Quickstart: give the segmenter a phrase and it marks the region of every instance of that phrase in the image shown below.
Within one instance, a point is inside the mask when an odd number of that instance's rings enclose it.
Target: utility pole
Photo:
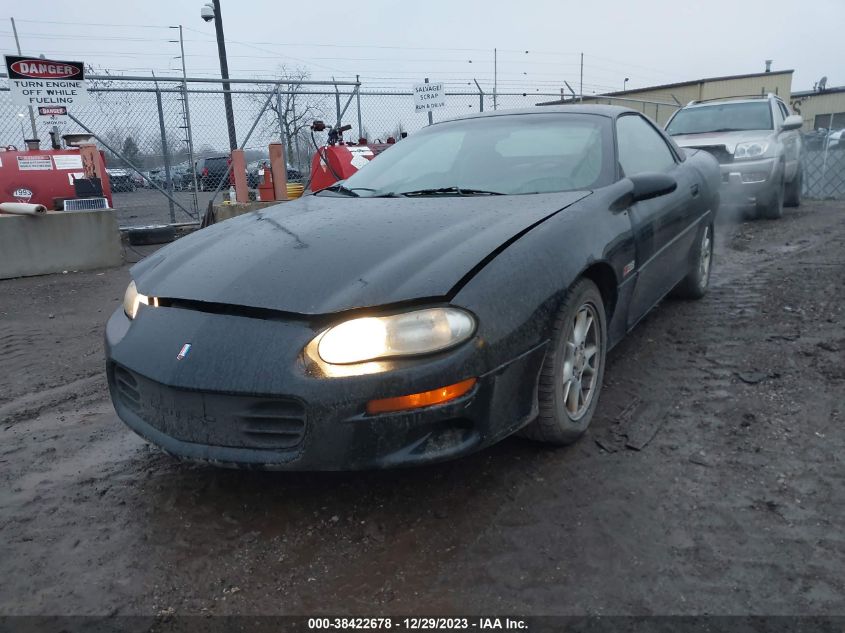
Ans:
[[[37,133],[33,106],[28,106],[30,122],[31,124],[32,137],[33,139],[37,138]],[[10,18],[18,55],[22,55],[22,53],[17,30],[14,18]]]
[[[584,60],[584,56],[583,51],[580,56],[580,101],[583,102],[583,76]]]
[[[497,111],[497,50],[498,49],[494,48],[494,78],[493,101],[493,109]]]
[[[220,0],[212,0],[213,4],[215,27],[221,72],[221,76],[223,80],[222,86],[224,93],[224,103],[227,121],[230,149],[233,150],[238,148],[235,124],[232,103],[230,88],[228,66],[225,44]]]

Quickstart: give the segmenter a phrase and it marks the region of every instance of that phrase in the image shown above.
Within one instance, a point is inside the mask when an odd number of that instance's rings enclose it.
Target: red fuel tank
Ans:
[[[54,209],[54,198],[76,198],[73,178],[84,178],[84,171],[82,159],[79,149],[53,150],[10,150],[0,151],[0,202],[24,202],[43,205],[49,209]],[[108,199],[109,207],[113,206],[108,182],[103,182],[104,196]]]

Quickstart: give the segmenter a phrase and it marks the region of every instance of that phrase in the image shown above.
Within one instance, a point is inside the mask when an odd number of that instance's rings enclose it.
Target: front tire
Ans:
[[[801,202],[801,195],[803,184],[803,168],[799,165],[797,172],[791,183],[786,188],[784,202],[785,206],[794,207],[799,207]]]
[[[766,204],[758,209],[758,216],[768,219],[778,219],[782,217],[784,204],[785,190],[784,176],[781,173],[778,183]]]
[[[573,443],[586,431],[594,414],[602,385],[607,341],[605,307],[600,293],[594,282],[582,278],[569,289],[554,321],[550,346],[540,374],[538,390],[539,416],[521,432],[526,437],[551,444],[564,445]]]

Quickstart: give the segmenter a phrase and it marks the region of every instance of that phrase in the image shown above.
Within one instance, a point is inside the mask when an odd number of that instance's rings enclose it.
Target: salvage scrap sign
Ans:
[[[5,59],[12,102],[17,105],[39,107],[55,107],[62,106],[67,109],[87,102],[88,94],[84,74],[84,63],[76,61],[62,61],[7,55]]]
[[[443,83],[422,83],[413,85],[415,113],[424,112],[444,107],[446,106],[445,91]]]

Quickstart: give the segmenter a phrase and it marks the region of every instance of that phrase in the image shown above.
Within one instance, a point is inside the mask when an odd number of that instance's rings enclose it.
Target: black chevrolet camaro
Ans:
[[[597,407],[607,351],[668,293],[695,299],[706,293],[712,259],[714,217],[718,206],[719,166],[709,153],[681,150],[650,121],[635,111],[609,106],[566,106],[518,111],[500,111],[432,125],[393,146],[350,178],[312,196],[235,218],[191,234],[135,265],[123,306],[112,315],[106,329],[108,380],[117,414],[138,434],[176,456],[224,465],[276,469],[360,469],[427,463],[471,453],[518,431],[529,437],[557,444],[571,443],[585,431]]]

